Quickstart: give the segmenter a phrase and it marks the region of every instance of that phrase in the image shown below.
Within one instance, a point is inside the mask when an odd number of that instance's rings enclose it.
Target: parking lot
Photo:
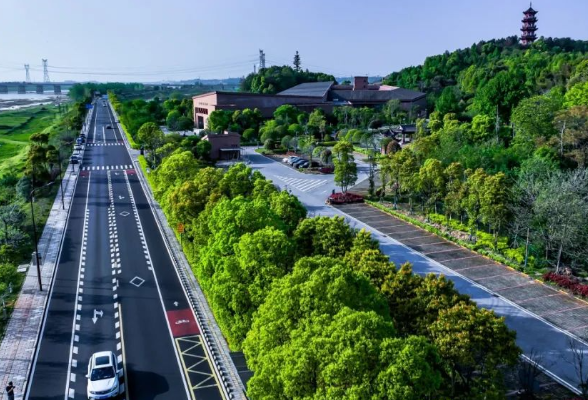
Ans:
[[[588,340],[588,304],[564,292],[555,289],[512,269],[455,244],[366,204],[351,204],[336,207],[343,212],[435,261],[538,315],[562,329],[569,331]]]

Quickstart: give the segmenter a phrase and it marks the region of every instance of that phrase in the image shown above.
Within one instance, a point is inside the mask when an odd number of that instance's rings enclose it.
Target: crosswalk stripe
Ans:
[[[317,179],[313,179],[293,178],[289,177],[277,176],[277,178],[281,180],[287,184],[303,192],[306,192],[313,189],[326,184],[329,180],[320,179],[322,180]]]
[[[104,166],[86,166],[80,167],[80,170],[87,170],[85,171],[94,170],[118,170],[133,169],[133,165],[108,165]]]

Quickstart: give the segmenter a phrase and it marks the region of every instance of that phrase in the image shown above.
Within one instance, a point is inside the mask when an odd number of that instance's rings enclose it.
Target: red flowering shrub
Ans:
[[[359,203],[363,203],[364,201],[363,197],[355,194],[349,193],[334,193],[329,196],[327,200],[327,204],[340,204]]]
[[[573,294],[584,297],[588,297],[588,285],[580,283],[580,282],[577,278],[563,275],[557,274],[553,272],[548,272],[543,275],[543,280],[553,282],[557,285],[563,288],[570,290]]]

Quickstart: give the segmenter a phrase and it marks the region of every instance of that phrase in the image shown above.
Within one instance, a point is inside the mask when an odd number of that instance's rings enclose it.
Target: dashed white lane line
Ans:
[[[68,374],[70,378],[66,383],[66,395],[70,398],[75,398],[75,390],[69,386],[76,381],[76,373],[72,371],[72,368],[77,368],[77,359],[73,356],[78,354],[78,346],[73,344],[79,342],[79,336],[75,333],[80,331],[80,324],[81,314],[80,316],[83,289],[82,287],[84,278],[83,269],[85,265],[87,246],[88,225],[90,214],[88,206],[91,181],[91,176],[90,174],[88,181],[84,214],[82,241],[82,245],[80,251],[80,259],[77,283],[78,291],[79,295],[76,297],[74,310],[75,310],[74,319],[72,323],[72,334],[70,346],[70,350],[68,368]]]
[[[107,171],[107,176],[109,197],[110,203],[108,213],[110,248],[112,275],[120,274],[122,272],[119,247],[117,223],[116,219],[117,215],[115,207],[111,171]],[[114,315],[115,323],[115,336],[117,341],[117,358],[119,365],[122,361],[121,346],[120,342],[121,338],[121,334],[119,318],[120,316],[118,309],[119,309],[117,289],[119,285],[117,277],[112,277],[112,287],[115,313]]]

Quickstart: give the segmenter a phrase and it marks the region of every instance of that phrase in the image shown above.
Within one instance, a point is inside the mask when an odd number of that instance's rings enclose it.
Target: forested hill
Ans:
[[[311,72],[307,70],[297,70],[289,66],[286,65],[282,66],[273,66],[262,69],[256,74],[250,73],[241,83],[240,90],[244,92],[262,93],[269,94],[274,94],[299,84],[309,82],[336,81],[334,76],[319,72]]]
[[[580,41],[567,38],[560,39],[541,38],[528,49],[522,48],[516,36],[506,38],[480,42],[468,48],[433,56],[427,57],[423,65],[409,67],[389,75],[384,82],[391,85],[424,91],[428,93],[430,111],[436,109],[442,113],[453,112],[459,113],[466,111],[469,116],[481,112],[495,112],[496,104],[492,104],[492,97],[506,97],[498,104],[502,116],[507,120],[510,116],[510,111],[522,98],[538,94],[542,94],[555,87],[565,89],[575,83],[569,81],[577,70],[580,63],[588,58],[588,41]],[[584,62],[581,74],[588,74],[588,66]]]

